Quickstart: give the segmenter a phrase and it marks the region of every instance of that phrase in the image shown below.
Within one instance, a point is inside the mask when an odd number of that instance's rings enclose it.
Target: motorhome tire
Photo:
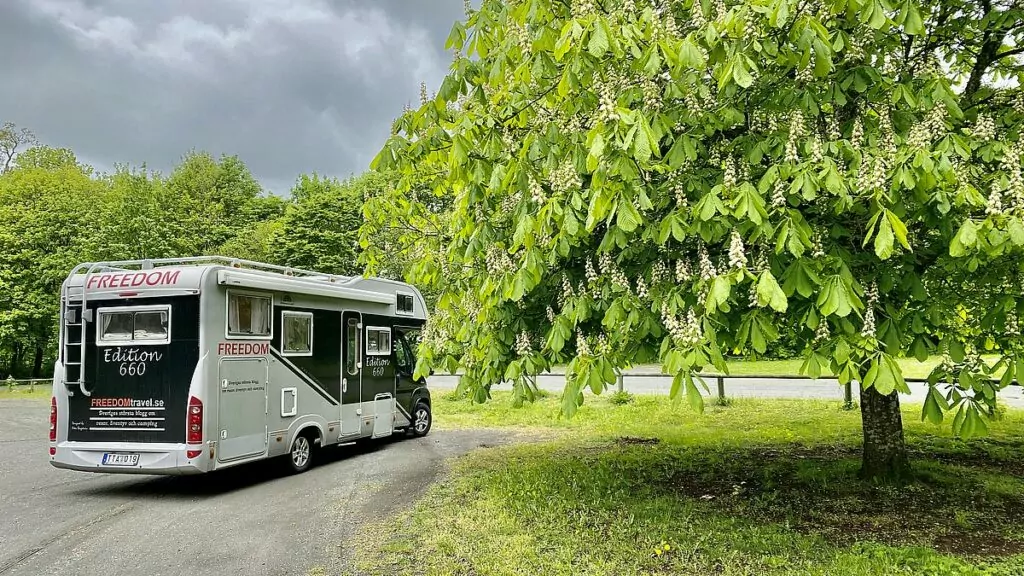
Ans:
[[[415,406],[413,410],[413,420],[411,428],[413,436],[418,437],[422,437],[427,435],[432,425],[432,416],[429,404],[423,401],[419,401]]]
[[[310,467],[312,460],[314,441],[312,434],[304,432],[295,437],[288,455],[288,460],[291,471],[295,473],[300,473],[304,472]]]

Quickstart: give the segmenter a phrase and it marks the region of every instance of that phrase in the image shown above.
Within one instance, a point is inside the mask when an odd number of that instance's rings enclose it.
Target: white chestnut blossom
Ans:
[[[851,135],[850,141],[853,148],[859,150],[863,143],[864,133],[863,123],[860,117],[856,117]]]
[[[980,114],[972,130],[972,134],[981,141],[985,142],[993,140],[995,137],[995,123],[991,116],[984,114]]]
[[[777,209],[783,208],[787,204],[786,191],[787,186],[784,181],[779,180],[774,183],[771,201],[772,208]]]
[[[541,184],[531,175],[529,177],[529,189],[532,200],[538,204],[542,204],[546,202],[546,195]]]
[[[861,336],[867,338],[874,338],[876,329],[874,309],[878,301],[878,293],[876,285],[873,283],[866,289],[865,294],[867,298],[864,322],[861,332]]]
[[[812,344],[818,344],[829,339],[830,335],[830,331],[827,320],[825,318],[821,318],[815,331],[814,338]]]
[[[646,299],[649,294],[647,285],[643,277],[639,276],[637,279],[636,294],[641,299]]]
[[[690,26],[695,29],[699,29],[703,27],[707,24],[707,20],[704,14],[702,4],[699,0],[694,0],[691,9],[690,22]]]
[[[581,332],[577,329],[576,335],[577,347],[577,351],[580,356],[591,356],[591,350],[589,344],[586,339]]]
[[[698,254],[701,278],[706,281],[716,277],[718,273],[714,265],[711,261],[706,248],[702,242],[698,249]]]
[[[551,188],[557,193],[565,193],[582,187],[582,180],[571,159],[567,157],[551,174],[550,179]]]
[[[599,122],[610,123],[615,122],[618,118],[618,114],[616,110],[616,99],[614,95],[613,88],[610,82],[605,81],[598,84],[599,107],[597,114],[597,118]]]
[[[1005,335],[1012,337],[1020,336],[1020,332],[1017,314],[1015,310],[1011,310],[1006,313],[1005,328]]]
[[[825,256],[822,238],[822,233],[818,230],[814,230],[812,237],[812,258],[820,258]]]
[[[990,194],[987,199],[986,206],[986,214],[990,215],[999,215],[1003,213],[1002,195],[1002,191],[998,183],[993,183]]]
[[[731,233],[731,238],[729,252],[728,256],[729,260],[729,267],[739,269],[746,267],[746,258],[742,238],[737,229],[734,228]]]
[[[515,266],[506,250],[496,246],[491,246],[488,250],[485,259],[486,270],[492,275],[500,275],[514,270]]]
[[[612,344],[608,341],[608,337],[603,334],[597,334],[597,356],[606,356],[612,353]]]
[[[588,258],[586,262],[585,269],[585,273],[588,283],[592,284],[596,284],[598,280],[598,276],[592,261]]]
[[[517,337],[515,345],[516,352],[519,357],[529,356],[531,348],[530,339],[528,335],[525,331],[521,331]]]
[[[666,281],[668,278],[668,270],[664,261],[660,259],[652,266],[652,284],[656,285]]]
[[[816,136],[812,139],[811,146],[811,162],[818,164],[822,163],[824,158],[822,145],[820,139]]]
[[[680,283],[688,281],[693,277],[687,260],[681,259],[676,262],[675,274],[676,281]]]
[[[555,321],[555,314],[551,306],[550,305],[546,307],[546,316],[549,322],[553,324]]]
[[[1021,161],[1024,154],[1024,141],[1020,141],[1012,145],[1009,145],[1005,150],[1001,165],[1007,176],[1008,182],[1006,191],[1008,196],[1011,198],[1015,209],[1019,211],[1024,211],[1024,176],[1022,176],[1022,170]]]
[[[594,0],[578,0],[571,3],[571,13],[573,18],[582,18],[595,12],[596,8]]]

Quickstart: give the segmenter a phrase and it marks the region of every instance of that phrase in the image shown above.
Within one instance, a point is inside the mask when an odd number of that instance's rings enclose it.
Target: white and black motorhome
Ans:
[[[54,467],[108,473],[179,474],[203,473],[266,458],[284,456],[297,473],[306,470],[317,447],[391,435],[396,432],[425,436],[431,427],[431,398],[424,379],[412,379],[415,345],[426,320],[425,300],[414,286],[386,279],[337,276],[221,257],[83,263],[73,269],[62,285],[58,358],[55,366],[50,421],[50,461]]]

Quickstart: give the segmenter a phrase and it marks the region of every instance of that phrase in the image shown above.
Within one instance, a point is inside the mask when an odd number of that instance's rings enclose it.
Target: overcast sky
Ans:
[[[31,129],[47,145],[72,148],[81,160],[106,171],[116,163],[145,164],[166,174],[190,148],[239,155],[267,188],[285,195],[298,174],[312,172],[343,177],[364,171],[389,134],[390,124],[407,102],[417,104],[421,80],[436,90],[452,58],[443,47],[453,22],[463,16],[463,0],[0,0],[0,119]]]

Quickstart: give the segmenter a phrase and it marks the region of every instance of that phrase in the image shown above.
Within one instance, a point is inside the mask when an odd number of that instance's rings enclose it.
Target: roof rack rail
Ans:
[[[79,264],[69,273],[68,279],[83,272],[87,275],[109,271],[125,271],[137,267],[144,270],[162,266],[194,266],[206,264],[220,264],[235,268],[244,268],[258,271],[279,273],[288,276],[294,276],[334,283],[346,283],[358,279],[358,277],[328,274],[321,272],[292,267],[282,266],[243,259],[215,255],[207,256],[128,260],[101,262],[88,262]]]

